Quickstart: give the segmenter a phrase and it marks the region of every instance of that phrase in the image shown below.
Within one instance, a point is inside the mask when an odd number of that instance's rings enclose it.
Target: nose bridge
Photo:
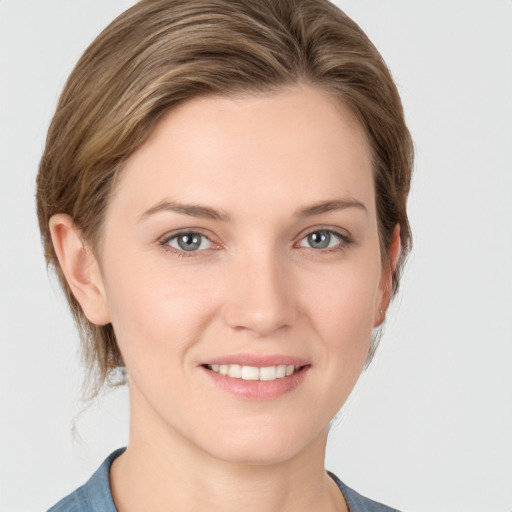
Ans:
[[[231,268],[228,284],[229,288],[229,298],[225,306],[225,321],[233,328],[247,330],[258,336],[268,335],[286,326],[290,326],[296,321],[298,313],[298,306],[294,292],[294,284],[291,278],[292,271],[288,266],[286,260],[275,251],[269,249],[256,251],[250,255],[240,256]]]

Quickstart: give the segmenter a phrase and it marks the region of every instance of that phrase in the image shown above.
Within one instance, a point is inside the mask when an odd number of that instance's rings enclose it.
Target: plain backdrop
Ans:
[[[405,275],[400,296],[392,308],[376,360],[362,378],[332,429],[326,466],[361,493],[407,512],[512,512],[512,66],[512,2],[508,0],[432,0],[425,2],[406,0],[338,0],[338,4],[360,24],[383,54],[399,86],[417,153],[415,177],[409,205],[415,245]],[[126,389],[111,392],[80,414],[81,363],[77,356],[78,338],[55,280],[47,276],[36,224],[34,182],[47,128],[62,86],[79,55],[108,22],[134,2],[127,0],[0,0],[0,470],[0,512],[42,511],[84,482],[110,452],[126,443],[128,414]]]

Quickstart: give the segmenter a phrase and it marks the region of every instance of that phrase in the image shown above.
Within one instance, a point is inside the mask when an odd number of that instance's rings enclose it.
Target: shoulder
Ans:
[[[80,487],[53,506],[46,512],[117,512],[112,498],[109,480],[109,473],[110,467],[114,459],[123,452],[126,448],[121,448],[108,456],[98,469],[84,485]]]
[[[365,497],[350,488],[340,480],[337,476],[330,472],[328,472],[331,477],[339,487],[347,503],[350,512],[399,512],[397,509],[389,507]]]
[[[86,491],[85,486],[82,486],[69,495],[64,498],[46,512],[87,512],[92,510],[88,504],[87,492]]]

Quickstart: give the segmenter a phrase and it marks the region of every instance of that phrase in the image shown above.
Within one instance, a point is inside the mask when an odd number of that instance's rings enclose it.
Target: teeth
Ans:
[[[259,372],[259,376],[260,380],[266,380],[264,381],[275,380],[277,377],[277,371],[276,367],[272,366],[270,367],[264,367],[260,368]]]
[[[293,365],[282,365],[265,367],[243,366],[237,364],[227,365],[220,364],[207,365],[209,369],[222,375],[226,375],[233,378],[238,378],[244,380],[248,380],[257,381],[255,380],[270,381],[275,380],[278,378],[283,378],[291,375],[300,367],[296,367]]]
[[[241,378],[242,376],[242,368],[240,365],[232,364],[234,365],[229,365],[228,372],[228,376],[234,378]]]
[[[259,367],[243,366],[241,369],[241,378],[244,380],[258,380],[260,379],[259,372]]]

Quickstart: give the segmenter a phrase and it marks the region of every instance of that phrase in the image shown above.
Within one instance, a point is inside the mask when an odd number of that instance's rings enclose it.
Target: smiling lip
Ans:
[[[214,358],[200,365],[204,372],[216,386],[231,393],[240,398],[251,400],[269,400],[277,398],[297,388],[303,381],[311,365],[305,360],[293,357],[281,355],[272,355],[260,356],[249,354],[239,354]]]

